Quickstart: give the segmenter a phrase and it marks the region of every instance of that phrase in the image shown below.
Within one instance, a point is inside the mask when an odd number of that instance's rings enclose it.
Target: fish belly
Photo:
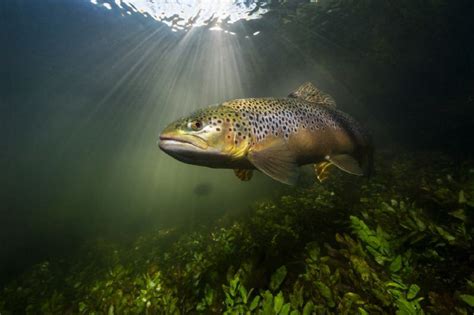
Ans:
[[[313,163],[317,163],[323,161],[327,155],[328,156],[339,154],[349,154],[353,153],[355,146],[353,142],[347,134],[347,133],[339,129],[327,129],[312,131],[306,129],[302,129],[289,136],[288,145],[290,150],[296,154],[298,165],[303,165]]]

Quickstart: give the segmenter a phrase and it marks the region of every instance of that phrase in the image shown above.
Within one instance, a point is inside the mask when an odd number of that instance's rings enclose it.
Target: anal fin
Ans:
[[[365,174],[364,173],[358,161],[351,156],[347,154],[340,154],[338,155],[330,156],[326,156],[326,160],[327,160],[343,171],[344,171],[351,174],[359,176],[363,176]]]
[[[253,174],[253,171],[249,169],[234,169],[234,172],[237,177],[241,180],[244,181],[248,181],[252,178]]]

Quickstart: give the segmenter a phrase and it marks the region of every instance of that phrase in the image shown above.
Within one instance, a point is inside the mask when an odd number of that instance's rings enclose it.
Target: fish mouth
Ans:
[[[167,153],[172,152],[188,152],[205,151],[208,147],[207,142],[200,138],[196,136],[192,135],[165,135],[160,135],[158,144],[161,149]]]
[[[220,149],[207,142],[207,141],[196,135],[185,134],[174,131],[166,131],[160,135],[158,143],[159,147],[163,152],[177,160],[189,164],[217,168],[228,168],[229,164],[229,157]]]
[[[160,136],[158,144],[161,150],[170,156],[182,162],[195,165],[208,166],[212,167],[214,162],[222,159],[220,151],[217,150],[209,146],[207,142],[198,136],[177,134],[164,134]]]
[[[193,146],[198,146],[189,140],[181,138],[175,137],[164,136],[160,136],[159,138],[159,142],[160,148],[162,144],[189,144]]]

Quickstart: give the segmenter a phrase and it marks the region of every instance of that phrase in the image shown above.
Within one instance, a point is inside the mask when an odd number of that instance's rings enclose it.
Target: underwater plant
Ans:
[[[324,185],[315,184],[305,188],[290,188],[278,200],[259,203],[243,215],[185,232],[179,229],[156,230],[138,238],[132,246],[112,244],[102,240],[86,245],[75,257],[38,264],[22,276],[5,286],[0,295],[0,313],[5,314],[27,313],[134,314],[327,314],[470,314],[474,309],[474,291],[473,248],[474,164],[455,165],[446,158],[424,156],[418,159],[405,155],[395,159],[378,156],[379,173],[370,181],[360,179],[361,190],[346,177],[336,173]],[[416,168],[419,177],[409,176]],[[430,163],[419,162],[430,158]]]

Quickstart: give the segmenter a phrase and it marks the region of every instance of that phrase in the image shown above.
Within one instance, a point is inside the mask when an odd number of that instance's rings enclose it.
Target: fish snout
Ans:
[[[164,132],[159,136],[158,145],[162,150],[166,152],[170,150],[188,151],[192,151],[207,150],[208,146],[207,142],[199,137],[192,135],[186,134],[182,134],[178,132]]]

